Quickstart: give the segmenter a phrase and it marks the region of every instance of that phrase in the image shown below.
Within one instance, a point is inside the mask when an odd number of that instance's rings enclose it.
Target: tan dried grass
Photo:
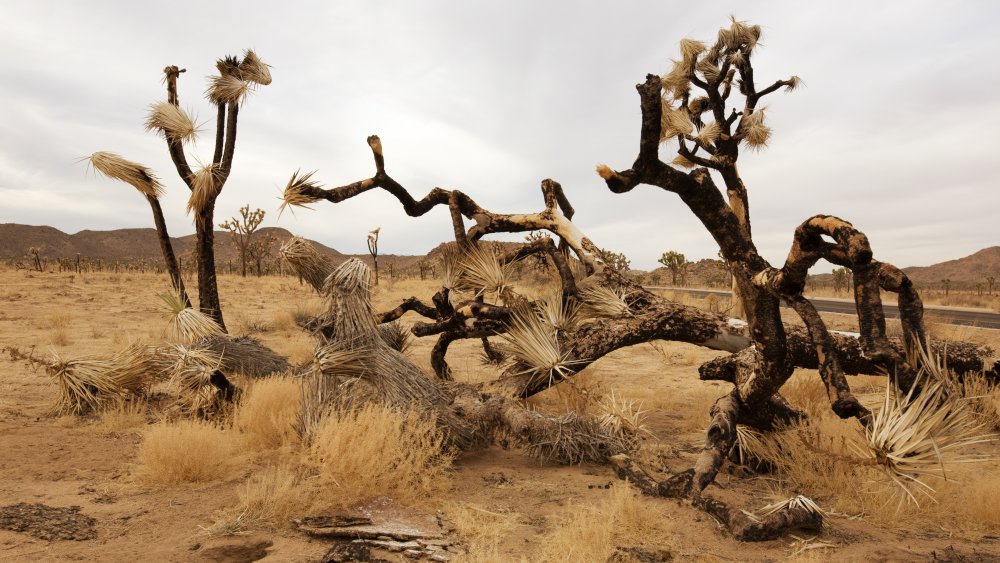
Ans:
[[[332,506],[347,506],[377,494],[390,496],[401,503],[420,503],[447,488],[450,480],[447,472],[453,458],[442,449],[446,438],[432,416],[411,411],[406,413],[375,403],[352,410],[339,409],[331,411],[319,425],[312,443],[305,454],[306,462],[315,472],[324,492],[323,501]]]
[[[555,524],[550,533],[544,535],[537,543],[540,547],[533,557],[533,561],[576,563],[603,563],[609,560],[619,546],[640,547],[655,549],[668,549],[673,548],[671,523],[655,500],[643,498],[633,491],[627,483],[615,482],[603,498],[593,505],[579,505],[571,506],[555,517]]]
[[[262,450],[273,449],[296,444],[300,440],[296,428],[301,407],[301,379],[286,375],[278,375],[254,381],[246,391],[234,414],[234,426],[243,433],[246,446],[253,450]]]
[[[197,420],[181,420],[174,423],[161,423],[148,428],[137,454],[134,474],[139,482],[149,485],[169,485],[226,480],[238,474],[242,465],[237,453],[240,447],[238,435],[226,431],[217,425],[209,422]]]
[[[222,536],[243,533],[255,529],[272,529],[288,527],[292,517],[309,513],[314,504],[315,489],[303,479],[300,468],[283,465],[267,467],[253,474],[246,480],[239,493],[239,503],[234,507],[223,510],[216,514],[215,520],[212,525],[205,529],[206,536]]]

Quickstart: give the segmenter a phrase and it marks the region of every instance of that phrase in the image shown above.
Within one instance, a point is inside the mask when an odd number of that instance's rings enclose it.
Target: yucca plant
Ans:
[[[633,315],[627,301],[627,294],[624,290],[616,291],[600,285],[589,285],[581,288],[580,293],[584,303],[586,311],[591,315],[597,317],[617,317]]]
[[[918,504],[915,493],[921,493],[930,498],[934,489],[925,482],[928,476],[948,480],[946,468],[949,464],[989,461],[993,456],[962,452],[967,446],[993,441],[996,437],[984,429],[965,399],[954,391],[954,379],[943,364],[928,351],[923,350],[919,352],[922,359],[916,382],[907,393],[899,393],[895,385],[887,385],[880,410],[873,413],[871,423],[863,428],[864,447],[854,446],[860,457],[880,469],[899,486],[909,500]]]
[[[193,309],[177,292],[166,292],[158,296],[165,303],[171,315],[167,330],[170,337],[179,342],[190,343],[202,337],[223,334],[222,330],[214,320],[200,311]]]
[[[512,368],[518,374],[530,374],[533,380],[546,382],[550,385],[569,376],[574,372],[573,365],[582,363],[586,360],[570,360],[565,352],[561,351],[555,329],[543,322],[534,312],[522,307],[517,307],[513,312],[508,330],[499,337],[504,343],[504,350],[513,360]]]
[[[301,207],[309,209],[308,204],[322,200],[323,196],[321,191],[322,185],[311,179],[316,172],[315,170],[304,174],[298,170],[293,173],[286,186],[283,192],[282,202],[279,207],[279,214],[289,207]]]
[[[111,362],[108,358],[96,356],[85,356],[69,359],[65,359],[53,352],[46,366],[47,373],[55,378],[60,392],[56,405],[57,412],[69,414],[84,414],[97,408],[102,399],[119,393],[119,387],[112,375],[113,367]]]
[[[516,263],[512,262],[501,264],[495,250],[483,244],[469,247],[459,258],[461,272],[458,281],[458,289],[472,291],[478,296],[488,293],[495,293],[502,301],[504,293],[510,288],[511,277]]]
[[[326,278],[333,269],[328,259],[321,255],[311,243],[299,237],[292,237],[283,243],[279,250],[281,257],[293,267],[296,272],[318,291],[322,291]]]
[[[558,331],[565,333],[570,333],[576,330],[581,319],[580,310],[580,305],[573,297],[564,298],[560,292],[552,292],[535,302],[535,309],[542,320]]]
[[[113,153],[100,151],[94,153],[87,158],[89,165],[106,177],[124,182],[132,186],[146,198],[151,208],[165,266],[171,278],[171,283],[186,303],[190,304],[181,276],[179,264],[174,253],[159,200],[164,190],[160,181],[150,169],[141,164],[129,161]],[[157,118],[159,125],[182,128],[186,125],[169,122],[177,116],[166,116]],[[183,132],[179,130],[177,135],[184,136]]]

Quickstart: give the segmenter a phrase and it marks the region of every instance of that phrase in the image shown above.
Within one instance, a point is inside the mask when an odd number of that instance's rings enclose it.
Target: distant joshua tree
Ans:
[[[993,276],[988,276],[985,278],[988,288],[989,295],[993,295],[993,290],[996,283],[996,278]]]
[[[672,278],[672,285],[676,286],[678,282],[678,276],[681,275],[683,281],[683,274],[685,273],[687,262],[684,254],[674,251],[669,251],[662,254],[658,261],[670,270]]]
[[[631,261],[623,253],[619,253],[604,249],[599,249],[599,254],[602,261],[608,266],[622,273],[629,273]]]
[[[264,219],[265,211],[259,208],[251,211],[248,204],[240,208],[238,217],[231,218],[220,224],[219,227],[227,230],[232,234],[233,243],[237,250],[241,264],[241,277],[247,277],[247,265],[250,258],[251,246],[254,234]]]
[[[380,231],[380,227],[378,227],[368,233],[367,242],[369,252],[373,259],[374,271],[374,281],[375,285],[378,285],[379,278],[378,271],[378,239]]]
[[[196,138],[198,131],[192,116],[179,106],[177,78],[187,70],[171,65],[163,68],[168,100],[151,104],[146,122],[146,129],[161,134],[165,139],[170,156],[180,177],[191,191],[187,209],[195,215],[196,239],[195,250],[198,278],[199,308],[225,330],[217,286],[214,249],[214,213],[215,203],[231,172],[236,142],[238,116],[241,104],[257,85],[269,85],[272,80],[268,66],[251,50],[246,50],[243,57],[228,56],[216,61],[218,75],[210,78],[206,94],[210,102],[216,106],[216,132],[212,159],[195,171],[190,167],[184,146]],[[94,168],[109,177],[131,184],[146,196],[153,208],[154,218],[165,261],[175,288],[183,292],[178,268],[158,203],[162,188],[159,179],[147,167],[124,159],[114,153],[98,152],[89,157]]]

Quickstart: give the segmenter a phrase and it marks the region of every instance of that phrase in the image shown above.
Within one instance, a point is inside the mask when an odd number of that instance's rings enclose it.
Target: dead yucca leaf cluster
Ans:
[[[588,284],[579,290],[584,303],[584,312],[591,316],[598,317],[610,317],[633,316],[627,301],[628,293],[624,290],[616,291],[600,285]]]
[[[492,292],[502,299],[503,295],[511,286],[511,278],[517,262],[513,261],[501,264],[497,251],[494,247],[488,246],[483,242],[467,249],[459,258],[460,272],[457,285],[459,289],[473,292],[477,296]]]
[[[639,436],[614,416],[591,417],[573,411],[557,417],[548,417],[544,422],[540,422],[529,427],[529,435],[519,437],[529,454],[546,463],[573,464],[584,462],[604,463],[610,456],[631,452],[638,446]]]
[[[326,279],[321,292],[330,299],[330,311],[333,315],[333,330],[339,340],[353,342],[360,346],[369,346],[378,336],[375,313],[370,300],[370,292],[373,281],[371,270],[360,260],[351,258],[338,266]]]
[[[211,204],[218,195],[221,189],[221,165],[214,163],[210,163],[200,167],[193,175],[191,194],[188,201],[186,209],[187,213],[196,212],[196,213],[201,211]]]
[[[279,213],[283,212],[286,207],[303,207],[309,209],[308,205],[315,202],[323,199],[321,194],[322,186],[312,178],[316,170],[304,174],[298,169],[290,178],[283,192],[283,200],[279,208]]]
[[[121,181],[133,186],[141,193],[146,196],[155,199],[160,197],[163,193],[163,187],[156,175],[148,168],[141,164],[129,161],[114,153],[103,151],[93,152],[88,159],[90,165],[96,170],[109,178]]]
[[[573,365],[582,362],[569,359],[567,353],[562,351],[555,328],[545,322],[535,313],[525,307],[516,307],[512,315],[510,324],[507,331],[499,336],[504,344],[504,352],[510,356],[514,362],[512,368],[518,374],[530,374],[534,381],[547,381],[549,386],[558,379],[562,379],[574,373]]]
[[[227,57],[218,61],[216,65],[220,74],[209,78],[209,87],[205,95],[215,104],[237,104],[242,102],[250,92],[254,85],[269,85],[272,80],[269,68],[258,56],[253,50],[245,50],[243,60],[239,61],[234,57]]]
[[[557,331],[565,333],[574,332],[582,319],[580,314],[581,304],[571,297],[564,298],[560,292],[552,292],[534,303],[535,310],[542,320]]]
[[[908,499],[917,502],[914,492],[920,492],[931,498],[934,489],[925,482],[925,477],[935,477],[947,480],[946,466],[951,464],[988,461],[991,456],[962,453],[962,449],[975,444],[993,441],[996,437],[985,430],[966,401],[954,388],[954,379],[945,366],[927,350],[922,350],[917,382],[907,394],[898,393],[893,385],[887,385],[881,408],[874,413],[871,422],[864,430],[864,447],[856,448],[859,455],[879,468],[902,489]]]
[[[198,131],[193,118],[178,106],[165,101],[155,103],[150,106],[145,126],[147,131],[157,131],[170,141],[183,143],[195,141]]]
[[[177,396],[173,406],[184,412],[193,412],[213,403],[216,398],[216,390],[211,382],[212,374],[221,368],[223,359],[221,355],[209,349],[195,345],[172,344],[158,349],[153,361],[159,377],[167,380],[169,386]]]
[[[145,345],[133,344],[110,356],[91,355],[65,359],[53,353],[46,366],[46,371],[55,378],[60,391],[56,406],[59,412],[70,414],[84,414],[96,409],[101,403],[116,398],[120,398],[129,393],[136,392],[149,383],[153,371],[150,362],[150,351]]]
[[[165,303],[171,315],[167,330],[170,338],[178,342],[190,343],[204,337],[224,334],[222,330],[215,321],[200,311],[188,306],[185,300],[177,291],[173,290],[159,295],[160,299]]]
[[[647,411],[642,409],[638,401],[620,398],[613,392],[603,398],[599,405],[602,414],[598,416],[598,422],[610,432],[624,436],[629,436],[635,439],[635,446],[637,446],[639,436],[643,434],[651,435],[650,431],[646,428],[645,423]]]
[[[333,269],[328,259],[320,254],[312,244],[299,237],[291,237],[279,248],[279,254],[292,268],[318,291],[322,289],[326,278]]]

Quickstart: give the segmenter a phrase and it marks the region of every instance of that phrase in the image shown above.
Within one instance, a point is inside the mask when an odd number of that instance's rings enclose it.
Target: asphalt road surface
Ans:
[[[1000,329],[1000,314],[986,309],[973,309],[925,306],[925,319],[957,325],[962,325],[993,329]],[[820,312],[847,314],[856,315],[854,300],[827,298],[809,298]],[[729,295],[729,290],[696,289],[648,286],[649,290],[679,291],[702,297],[712,294]],[[886,318],[890,319],[899,318],[897,305],[883,302],[883,307]]]

